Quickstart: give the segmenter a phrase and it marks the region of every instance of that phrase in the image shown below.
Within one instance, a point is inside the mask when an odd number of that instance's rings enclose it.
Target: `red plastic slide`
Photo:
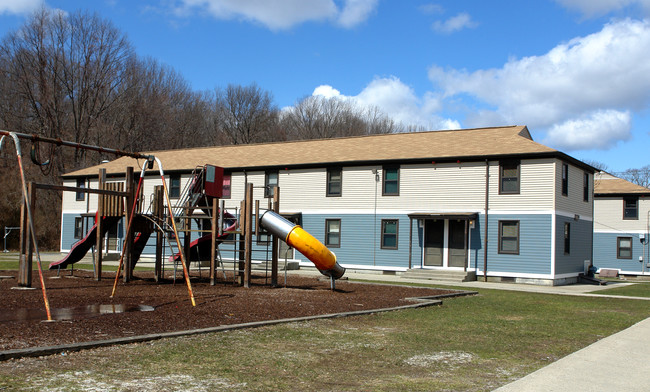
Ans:
[[[68,254],[61,260],[53,262],[49,265],[49,269],[65,268],[70,264],[76,263],[83,258],[91,247],[95,244],[96,240],[97,224],[95,223],[83,239],[75,243]],[[119,222],[122,217],[111,217],[102,217],[102,238],[110,228]]]

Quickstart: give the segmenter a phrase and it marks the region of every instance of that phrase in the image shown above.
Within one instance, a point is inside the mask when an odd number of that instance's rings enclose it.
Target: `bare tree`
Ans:
[[[600,171],[609,171],[609,168],[607,164],[594,160],[583,160],[583,162],[599,170]]]
[[[283,127],[287,130],[288,137],[292,139],[319,139],[385,133],[392,133],[396,127],[394,121],[382,113],[375,107],[364,109],[356,105],[352,101],[336,97],[330,98],[319,96],[308,96],[298,101],[295,105],[284,112],[282,118]]]
[[[3,62],[3,74],[10,78],[12,90],[6,92],[7,95],[26,103],[28,110],[20,114],[25,117],[20,119],[25,131],[82,143],[89,143],[96,140],[105,114],[118,99],[128,59],[133,56],[133,51],[125,36],[118,31],[112,24],[96,15],[78,12],[70,15],[42,8],[19,30],[8,35],[0,46],[0,51],[11,62]],[[75,150],[72,155],[72,169],[83,164],[84,150]],[[68,160],[59,160],[59,171],[65,171],[68,166]]]
[[[106,126],[114,129],[111,142],[121,149],[136,151],[189,147],[205,145],[211,142],[207,138],[208,121],[210,112],[209,102],[204,94],[193,92],[185,79],[175,70],[152,59],[134,60],[129,63],[124,83],[121,87],[120,97],[107,117],[112,122]],[[111,134],[105,131],[105,137]]]
[[[107,130],[105,120],[107,111],[119,99],[118,88],[122,83],[126,60],[131,57],[133,52],[125,37],[108,22],[95,15],[83,13],[65,14],[43,8],[38,11],[17,31],[7,34],[0,43],[0,121],[5,129],[84,143],[91,143],[99,138],[99,134]],[[39,172],[39,166],[26,166],[28,178],[41,182],[55,183],[60,181],[58,174],[87,165],[85,151],[78,149],[56,149],[54,145],[37,147],[53,162],[49,165],[41,168],[49,172],[49,177]],[[60,205],[60,194],[55,192],[43,192],[39,196],[40,203],[56,207],[46,209],[35,219],[45,222],[37,227],[41,235],[49,241],[44,246],[57,246]],[[20,203],[20,196],[14,159],[9,157],[0,174],[3,185],[3,196],[0,208],[7,207],[11,212],[11,219],[15,219]],[[29,143],[25,142],[22,149],[30,148]]]
[[[248,86],[228,85],[225,90],[215,89],[214,114],[213,118],[215,133],[212,140],[219,141],[225,141],[231,144],[244,144],[273,141],[278,139],[274,133],[277,127],[279,111],[273,103],[271,94],[263,90],[254,83]]]
[[[637,169],[633,168],[625,170],[624,172],[616,173],[617,176],[624,179],[636,184],[647,188],[650,187],[650,165],[647,165]]]

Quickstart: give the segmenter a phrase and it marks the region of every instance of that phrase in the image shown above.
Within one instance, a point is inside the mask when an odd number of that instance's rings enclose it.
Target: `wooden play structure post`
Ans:
[[[245,264],[245,245],[244,247],[245,239],[244,241],[245,233],[245,208],[246,204],[244,199],[240,203],[240,211],[238,220],[239,222],[239,239],[240,240],[236,241],[238,262],[237,273],[237,282],[239,285],[243,285],[243,281]]]
[[[132,229],[130,235],[126,235],[123,246],[125,247],[124,254],[124,262],[123,279],[124,283],[127,283],[133,279],[133,260],[132,255],[134,231]],[[131,218],[131,213],[132,213],[128,207],[133,205],[137,196],[135,193],[134,180],[134,172],[133,167],[127,167],[126,176],[126,180],[127,206],[124,210],[125,221],[129,222]],[[134,210],[133,214],[137,213]]]
[[[101,280],[102,271],[103,249],[103,236],[102,234],[103,228],[104,204],[104,194],[98,194],[98,203],[96,217],[96,246],[95,244],[96,253],[94,273],[95,273],[94,278],[97,282]],[[98,189],[104,189],[104,185],[106,180],[106,169],[99,169],[98,178]]]
[[[184,233],[183,240],[183,247],[185,254],[186,266],[189,271],[191,260],[191,217],[190,217],[193,213],[193,209],[190,204],[189,199],[185,204],[181,210],[184,216],[182,217],[183,227],[180,231]]]
[[[218,210],[219,199],[215,197],[212,201],[211,224],[211,248],[210,271],[210,285],[214,286],[216,283],[216,267],[217,251],[218,253],[216,240],[217,240],[218,227],[217,227],[220,221],[218,218],[219,208]]]
[[[32,287],[31,283],[32,279],[33,251],[33,244],[31,240],[31,231],[28,219],[26,199],[25,201],[24,198],[21,207],[20,250],[19,269],[18,284],[22,287]],[[35,195],[33,182],[28,182],[28,193],[29,203],[33,208],[35,204]]]
[[[252,251],[252,233],[253,193],[253,183],[246,183],[245,208],[244,214],[245,226],[245,232],[244,234],[245,242],[244,246],[245,252],[244,287],[249,288],[251,283]]]
[[[162,261],[164,234],[161,230],[156,230],[156,236],[155,277],[155,281],[158,282],[162,280]],[[164,203],[163,186],[159,185],[154,187],[153,215],[158,222],[163,222],[164,216]]]
[[[271,287],[278,287],[278,269],[279,247],[279,238],[273,234],[272,239],[272,256],[271,279]],[[275,213],[279,213],[280,188],[277,186],[275,186],[273,192],[273,198],[272,209]],[[287,268],[286,263],[284,268]],[[257,218],[259,222],[259,217],[257,217]]]

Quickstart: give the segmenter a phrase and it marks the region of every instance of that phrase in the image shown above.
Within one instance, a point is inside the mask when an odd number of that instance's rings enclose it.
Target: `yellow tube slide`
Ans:
[[[293,247],[314,263],[317,268],[322,271],[326,270],[330,270],[334,268],[336,264],[336,255],[332,252],[319,241],[299,226],[295,226],[288,235],[285,241],[287,244]]]
[[[278,214],[272,211],[267,211],[260,216],[259,224],[268,230],[268,231],[277,236],[289,245],[297,250],[314,263],[321,273],[334,279],[339,279],[345,273],[345,269],[338,264],[334,253],[330,251],[327,247],[301,227],[287,220]]]

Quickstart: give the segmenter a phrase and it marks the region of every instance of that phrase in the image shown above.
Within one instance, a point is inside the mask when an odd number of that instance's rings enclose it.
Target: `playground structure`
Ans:
[[[272,245],[271,260],[267,260],[269,255],[253,257],[255,236],[264,235],[268,232],[275,235],[273,241],[282,240],[306,256],[326,276],[337,279],[343,275],[344,269],[336,263],[336,256],[321,243],[301,228],[287,220],[274,211],[274,206],[279,207],[280,188],[274,187],[274,200],[268,200],[268,209],[260,210],[260,200],[253,200],[252,191],[254,185],[248,184],[249,190],[234,215],[228,212],[220,199],[222,191],[223,168],[207,165],[195,169],[176,203],[171,209],[162,205],[162,187],[155,187],[151,203],[147,209],[142,208],[146,195],[140,194],[134,216],[132,238],[125,238],[124,243],[132,248],[124,259],[124,281],[128,282],[132,277],[134,268],[153,232],[156,232],[155,277],[157,281],[162,279],[165,260],[175,266],[181,262],[181,252],[170,239],[176,234],[170,228],[171,218],[165,211],[173,211],[173,221],[177,222],[177,231],[183,245],[187,267],[194,261],[210,261],[210,283],[215,284],[219,265],[225,277],[220,245],[225,244],[233,251],[233,278],[235,282],[249,288],[253,261],[267,264],[271,262],[271,286],[277,286],[278,266],[278,244]],[[115,200],[116,196],[104,197],[103,206],[97,206],[103,217],[99,225],[97,219],[84,238],[74,244],[68,254],[62,259],[50,264],[50,269],[64,268],[82,259],[88,250],[95,245],[95,238],[102,238],[110,226],[115,225],[121,218],[122,204]],[[102,254],[98,254],[95,259],[96,278],[101,279]],[[105,177],[105,173],[100,171],[100,178]],[[166,248],[170,250],[169,257],[165,253]],[[107,183],[114,186],[123,184],[117,183]],[[111,190],[119,192],[121,188]]]
[[[114,294],[120,274],[126,284],[132,279],[135,265],[152,233],[156,230],[155,278],[161,280],[163,268],[163,243],[166,239],[172,252],[171,260],[182,265],[191,301],[195,305],[189,275],[189,263],[194,259],[201,259],[206,250],[210,252],[210,285],[216,284],[217,261],[220,257],[218,246],[230,237],[239,236],[240,240],[231,240],[238,254],[237,266],[234,276],[238,284],[249,287],[251,283],[253,235],[262,235],[264,228],[273,234],[271,258],[271,286],[277,286],[279,238],[305,255],[325,275],[331,278],[332,288],[345,271],[336,261],[336,256],[307,232],[282,217],[279,213],[279,188],[275,186],[273,200],[268,200],[268,209],[260,215],[259,200],[253,205],[253,184],[247,183],[245,197],[240,206],[238,218],[226,212],[223,203],[219,206],[222,189],[223,168],[207,165],[194,171],[186,191],[175,206],[171,204],[161,162],[154,156],[121,151],[6,131],[0,131],[0,150],[6,136],[10,136],[15,144],[22,183],[23,201],[21,208],[19,286],[31,287],[33,255],[36,254],[38,269],[48,320],[51,318],[33,220],[32,208],[35,204],[37,189],[98,194],[98,202],[95,223],[83,238],[75,244],[64,258],[51,264],[50,268],[64,268],[80,260],[94,246],[94,278],[100,281],[102,274],[103,239],[108,228],[123,218],[128,222],[111,298]],[[99,169],[97,189],[39,184],[25,181],[19,138],[31,139],[33,143],[42,142],[122,155],[145,160],[136,186],[132,166],[126,169],[124,190],[120,184],[106,183],[105,169]],[[142,183],[147,169],[153,169],[154,163],[158,164],[162,185],[156,186],[149,211],[142,211],[143,205]],[[192,230],[190,222],[200,219],[210,224],[202,224],[200,230]],[[194,231],[201,231],[201,236],[193,242],[190,235]],[[183,222],[180,231],[177,227],[176,221]],[[179,233],[183,233],[183,245]]]

